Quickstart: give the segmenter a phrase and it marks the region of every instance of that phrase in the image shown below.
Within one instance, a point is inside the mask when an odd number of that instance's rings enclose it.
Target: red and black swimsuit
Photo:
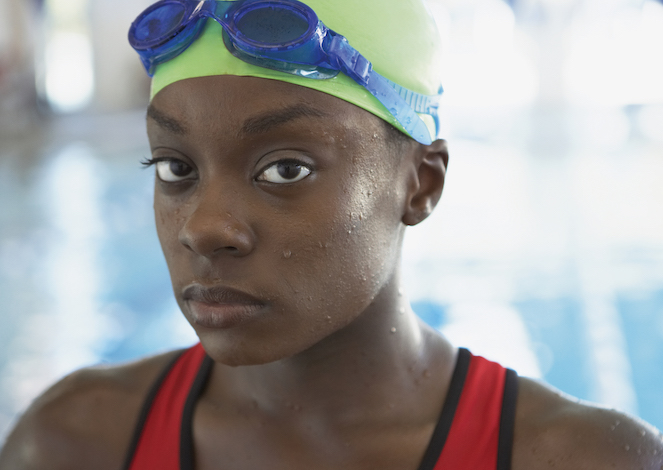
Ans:
[[[471,353],[465,349],[460,350],[442,413],[418,470],[509,470],[511,466],[511,453],[517,393],[517,376],[515,372]],[[212,369],[213,362],[199,344],[184,351],[165,369],[148,394],[123,469],[128,470],[193,470],[192,418],[194,409]]]

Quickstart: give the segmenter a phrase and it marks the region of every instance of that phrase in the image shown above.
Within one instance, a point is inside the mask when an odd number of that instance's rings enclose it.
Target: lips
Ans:
[[[250,295],[234,289],[222,287],[206,287],[199,284],[194,284],[185,288],[182,293],[182,297],[189,309],[192,324],[205,328],[222,329],[232,328],[255,318],[265,306],[265,303]]]

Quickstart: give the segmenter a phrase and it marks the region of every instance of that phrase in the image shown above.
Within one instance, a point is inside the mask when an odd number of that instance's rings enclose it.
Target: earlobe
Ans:
[[[417,156],[410,186],[407,203],[402,219],[403,224],[412,226],[419,223],[428,217],[436,206],[442,194],[448,162],[448,154],[446,140],[437,140],[429,145],[420,145],[417,150]]]

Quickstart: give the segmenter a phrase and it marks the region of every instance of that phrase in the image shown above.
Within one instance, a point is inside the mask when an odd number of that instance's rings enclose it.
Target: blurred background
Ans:
[[[571,395],[633,413],[663,429],[663,38],[663,3],[655,0],[429,0],[445,44],[444,136],[449,142],[451,158],[445,193],[435,215],[407,235],[404,259],[407,286],[417,314],[458,344],[516,369],[521,374],[543,379]],[[0,444],[17,416],[49,384],[76,368],[93,364],[119,362],[197,341],[172,298],[167,270],[156,239],[151,208],[153,173],[140,169],[139,160],[149,154],[143,126],[150,84],[126,39],[128,25],[151,0],[0,0],[0,299]]]

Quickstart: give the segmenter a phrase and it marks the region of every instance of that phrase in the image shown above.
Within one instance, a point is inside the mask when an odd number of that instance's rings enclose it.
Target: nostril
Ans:
[[[231,245],[227,245],[229,246],[220,246],[210,251],[209,254],[214,256],[224,254],[232,255],[236,255],[241,253],[241,251],[238,247]]]

